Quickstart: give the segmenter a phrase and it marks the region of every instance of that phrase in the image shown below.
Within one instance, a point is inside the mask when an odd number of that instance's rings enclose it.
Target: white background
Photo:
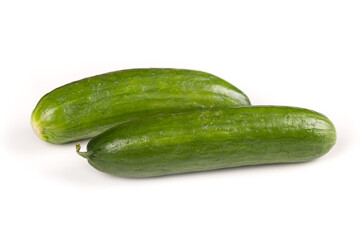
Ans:
[[[38,1],[5,1],[0,2],[1,141],[0,146],[0,239],[237,239],[360,239],[360,226],[359,88],[357,84],[360,79],[360,2],[343,0],[261,1],[156,1]],[[110,71],[138,67],[166,67],[195,69],[210,72],[227,80],[245,92],[254,104],[288,105],[309,108],[325,114],[334,122],[338,133],[338,142],[328,154],[314,161],[304,164],[249,167],[147,179],[127,179],[110,176],[95,170],[82,158],[76,154],[74,144],[54,145],[40,141],[30,127],[31,112],[42,95],[61,85],[86,77]]]

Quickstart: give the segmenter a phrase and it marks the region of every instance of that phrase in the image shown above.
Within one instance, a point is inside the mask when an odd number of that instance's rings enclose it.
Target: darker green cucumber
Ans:
[[[276,106],[254,106],[252,107],[245,107],[174,114],[126,122],[110,129],[90,140],[87,146],[87,152],[79,152],[80,144],[77,145],[77,152],[88,160],[91,165],[102,172],[128,177],[148,177],[189,172],[200,171],[251,165],[278,163],[303,162],[317,158],[328,152],[336,142],[336,132],[333,124],[325,115],[309,110],[300,108]]]
[[[92,137],[124,121],[158,115],[207,109],[212,109],[251,105],[248,97],[241,91],[226,81],[211,74],[199,71],[179,69],[134,69],[112,72],[76,81],[58,88],[45,95],[38,103],[31,116],[31,123],[34,130],[41,139],[53,143],[63,143]]]

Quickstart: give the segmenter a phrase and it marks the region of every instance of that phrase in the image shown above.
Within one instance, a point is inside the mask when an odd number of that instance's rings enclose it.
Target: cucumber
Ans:
[[[92,137],[124,121],[156,115],[216,108],[251,105],[249,99],[243,92],[224,80],[208,73],[193,70],[175,69],[153,69],[132,69],[113,72],[87,78],[60,87],[43,96],[32,113],[31,122],[34,131],[42,140],[53,143],[64,143]]]
[[[126,177],[149,177],[172,174],[253,165],[277,163],[304,162],[320,157],[329,151],[336,142],[336,133],[334,125],[325,115],[309,110],[300,108],[280,106],[254,106],[173,114],[138,120],[129,121],[114,127],[91,139],[87,146],[87,152],[80,152],[80,144],[76,145],[77,151],[81,156],[85,157],[92,166],[98,170],[103,172]]]

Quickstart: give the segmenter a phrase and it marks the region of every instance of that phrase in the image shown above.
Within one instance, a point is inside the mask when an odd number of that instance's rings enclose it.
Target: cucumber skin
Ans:
[[[308,161],[322,156],[332,148],[336,141],[336,133],[334,125],[326,116],[310,110],[292,107],[272,106],[253,106],[177,114],[127,122],[110,129],[91,140],[87,146],[87,152],[79,152],[80,146],[76,145],[79,154],[86,158],[93,167],[103,172],[126,177],[149,177],[189,172],[262,164],[300,162]]]
[[[148,69],[132,69],[112,72],[87,78],[67,84],[52,91],[41,98],[34,110],[31,117],[31,124],[36,134],[45,141],[53,143],[64,143],[92,137],[122,122],[132,119],[148,117],[154,115],[166,114],[212,108],[221,108],[250,105],[249,99],[243,92],[224,80],[208,73],[193,70],[152,68]]]

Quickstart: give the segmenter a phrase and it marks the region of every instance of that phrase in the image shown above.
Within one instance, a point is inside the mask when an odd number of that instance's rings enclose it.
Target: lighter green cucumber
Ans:
[[[198,110],[250,105],[248,97],[241,91],[227,82],[211,74],[199,71],[178,69],[130,69],[100,75],[73,82],[58,88],[45,95],[38,103],[31,116],[31,123],[35,132],[41,139],[53,143],[63,143],[92,137],[124,121],[156,115]]]
[[[189,172],[253,165],[277,163],[304,162],[320,157],[329,151],[336,142],[336,132],[334,126],[330,120],[322,114],[306,109],[290,107],[272,106],[253,106],[176,114],[126,122],[110,129],[92,139],[87,146],[87,152],[79,152],[80,144],[77,145],[77,152],[88,160],[93,167],[103,172],[128,177],[148,177]]]

